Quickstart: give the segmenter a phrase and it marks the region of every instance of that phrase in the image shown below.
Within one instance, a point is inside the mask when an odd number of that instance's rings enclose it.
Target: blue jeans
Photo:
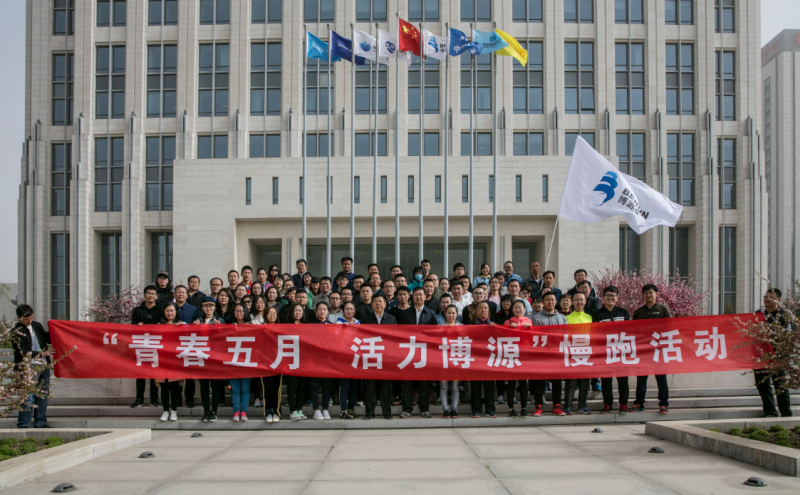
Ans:
[[[34,427],[41,427],[47,424],[46,412],[49,394],[50,374],[50,369],[46,369],[39,374],[37,381],[43,398],[31,393],[22,409],[19,412],[17,424],[17,428],[28,428],[32,415],[34,419]]]
[[[238,379],[230,379],[231,389],[231,394],[233,410],[234,413],[247,412],[249,404],[250,388],[250,378],[242,378]]]

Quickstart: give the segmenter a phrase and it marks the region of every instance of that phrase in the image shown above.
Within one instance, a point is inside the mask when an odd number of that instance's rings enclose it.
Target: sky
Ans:
[[[17,202],[19,194],[21,146],[29,131],[24,128],[24,93],[25,0],[4,1],[3,14],[0,18],[0,46],[16,48],[3,50],[4,70],[0,72],[0,128],[5,132],[0,132],[0,283],[13,283],[17,281],[18,254],[17,249]],[[800,29],[800,0],[762,0],[762,26],[761,46],[765,44],[783,29]]]

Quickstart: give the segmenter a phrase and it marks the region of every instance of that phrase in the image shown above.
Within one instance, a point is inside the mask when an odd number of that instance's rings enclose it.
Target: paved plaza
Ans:
[[[266,492],[280,494],[368,494],[425,493],[470,495],[556,493],[629,494],[775,494],[798,494],[800,479],[647,436],[644,425],[603,425],[602,433],[592,433],[593,425],[529,427],[377,430],[258,431],[204,431],[200,438],[191,438],[192,431],[153,431],[153,440],[8,490],[16,495],[49,493],[58,483],[72,482],[81,494],[242,494]],[[765,479],[770,485],[760,489],[741,484],[751,475]],[[664,454],[647,453],[653,445],[664,448]],[[143,451],[153,451],[155,458],[138,459]]]

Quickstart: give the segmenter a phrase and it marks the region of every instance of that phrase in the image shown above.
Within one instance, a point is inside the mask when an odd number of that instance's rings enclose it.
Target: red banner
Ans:
[[[747,322],[756,316],[748,314],[537,327],[526,330],[497,326],[317,325],[161,325],[143,326],[65,321],[50,321],[51,339],[59,357],[73,347],[77,349],[54,366],[58,378],[242,378],[281,374],[316,377],[421,380],[554,379],[688,373],[752,369],[753,347],[735,348],[744,342],[734,323],[735,316]]]

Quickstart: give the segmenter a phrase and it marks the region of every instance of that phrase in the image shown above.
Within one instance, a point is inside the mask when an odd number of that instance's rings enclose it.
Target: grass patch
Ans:
[[[781,425],[773,425],[765,429],[755,426],[748,427],[743,430],[739,428],[734,428],[722,432],[732,436],[741,437],[796,449],[800,449],[800,425],[790,430]],[[717,428],[710,431],[720,432]]]
[[[37,452],[68,443],[68,441],[63,438],[55,436],[51,436],[42,441],[38,441],[33,438],[18,439],[14,438],[6,438],[0,439],[0,461],[2,461],[23,455]]]

